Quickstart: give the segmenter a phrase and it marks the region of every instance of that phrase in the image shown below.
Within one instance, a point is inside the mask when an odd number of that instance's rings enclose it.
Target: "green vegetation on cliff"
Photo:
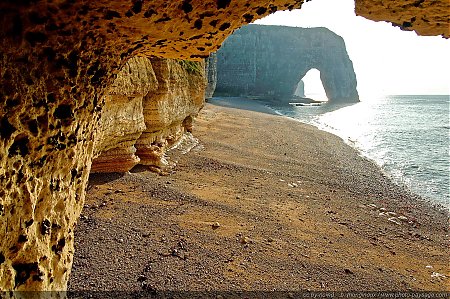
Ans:
[[[179,64],[190,74],[201,74],[202,70],[201,62],[185,60],[178,60]]]

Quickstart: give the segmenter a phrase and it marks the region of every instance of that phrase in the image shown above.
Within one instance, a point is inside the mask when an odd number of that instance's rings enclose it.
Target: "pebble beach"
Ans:
[[[159,175],[138,167],[125,174],[103,174],[91,175],[85,206],[76,230],[74,262],[68,290],[176,291],[449,291],[448,212],[395,185],[378,167],[336,136],[291,119],[266,113],[220,106],[207,103],[194,124],[193,132],[196,141],[189,151],[176,149],[167,154],[173,166]]]

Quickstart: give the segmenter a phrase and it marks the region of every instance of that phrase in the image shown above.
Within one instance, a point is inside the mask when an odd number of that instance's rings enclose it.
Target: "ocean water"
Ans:
[[[361,154],[373,160],[390,176],[399,184],[407,187],[413,192],[442,205],[450,209],[450,110],[450,96],[420,95],[388,96],[370,99],[361,99],[361,103],[345,106],[326,104],[319,107],[284,107],[270,106],[279,113],[310,124],[339,136],[345,141],[359,150]]]

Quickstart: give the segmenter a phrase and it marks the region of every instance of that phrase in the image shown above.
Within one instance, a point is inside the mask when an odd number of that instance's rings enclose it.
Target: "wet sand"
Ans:
[[[76,230],[76,252],[69,286],[70,290],[224,291],[229,290],[289,291],[308,290],[326,291],[384,290],[397,291],[420,290],[449,290],[448,214],[395,185],[371,162],[362,157],[339,138],[310,126],[279,116],[207,104],[194,125],[194,134],[201,142],[187,154],[175,149],[168,155],[178,164],[169,175],[161,176],[138,168],[125,175],[92,175],[83,214]]]

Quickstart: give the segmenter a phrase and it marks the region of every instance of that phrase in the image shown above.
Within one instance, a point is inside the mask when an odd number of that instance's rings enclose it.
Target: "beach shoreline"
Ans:
[[[380,171],[402,189],[406,192],[413,194],[413,195],[421,198],[420,200],[425,201],[435,208],[450,212],[450,206],[445,206],[440,202],[430,197],[426,197],[413,191],[407,184],[401,181],[392,174],[383,168],[381,162],[376,160],[361,148],[356,145],[355,141],[349,138],[345,138],[342,134],[340,135],[336,130],[322,124],[311,122],[307,122],[301,119],[286,115],[280,112],[275,108],[271,107],[269,103],[261,100],[248,98],[228,97],[216,97],[208,100],[213,105],[238,109],[270,114],[271,115],[277,115],[300,123],[306,125],[311,126],[321,131],[329,133],[337,137],[352,148],[358,152],[361,157],[366,159],[377,167],[378,167]],[[339,104],[335,109],[329,110],[332,111],[341,108],[346,107],[346,105]]]
[[[179,290],[183,291],[264,290],[294,291],[298,290],[337,291],[373,290],[408,291],[415,290],[448,291],[448,213],[395,185],[374,162],[363,157],[339,137],[296,120],[269,114],[208,104],[203,109],[194,125],[194,135],[200,143],[185,155],[174,149],[169,156],[177,165],[169,176],[161,176],[136,169],[125,175],[91,175],[86,204],[76,232],[76,250],[69,290]]]

